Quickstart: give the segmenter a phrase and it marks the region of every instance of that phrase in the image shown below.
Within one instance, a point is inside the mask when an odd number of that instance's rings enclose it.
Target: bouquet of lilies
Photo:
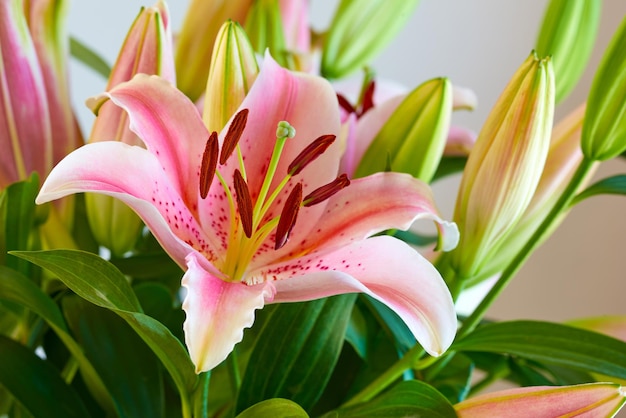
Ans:
[[[320,33],[310,29],[308,0],[192,0],[180,31],[173,38],[168,6],[161,0],[139,11],[111,68],[88,47],[67,35],[67,0],[0,0],[0,416],[17,417],[465,417],[611,417],[626,403],[626,318],[592,318],[566,324],[540,321],[490,321],[484,314],[522,265],[579,202],[599,194],[626,194],[625,174],[589,182],[597,165],[626,152],[626,20],[605,52],[585,104],[555,124],[553,111],[579,81],[593,47],[600,14],[598,0],[550,0],[533,53],[521,61],[478,134],[450,123],[454,110],[474,108],[476,95],[441,76],[406,91],[377,78],[368,65],[406,23],[419,1],[339,0],[329,27]],[[109,80],[105,92],[86,101],[96,117],[89,133],[81,131],[70,104],[68,66],[70,54]],[[430,185],[453,173],[462,173],[453,218],[444,220],[435,203]],[[465,314],[456,310],[476,286],[486,289]],[[435,224],[430,233],[415,224]]]

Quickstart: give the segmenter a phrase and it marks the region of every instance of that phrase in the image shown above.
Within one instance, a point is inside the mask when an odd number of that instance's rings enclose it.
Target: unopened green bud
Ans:
[[[185,16],[181,30],[177,37],[176,43],[175,60],[177,79],[177,87],[187,95],[193,101],[197,100],[204,92],[216,36],[222,25],[229,19],[241,23],[243,23],[253,0],[192,0]]]
[[[279,2],[279,0],[259,0],[254,2],[250,10],[245,23],[245,29],[247,34],[254,49],[257,53],[262,54],[268,49],[273,58],[282,66],[287,67],[287,50]]]
[[[394,112],[368,148],[356,171],[356,177],[363,177],[370,174],[391,169],[392,171],[408,173],[426,182],[430,182],[437,168],[444,150],[449,129],[452,110],[453,92],[452,86],[448,79],[440,78],[425,82],[410,93]]]
[[[203,120],[209,132],[215,131],[220,132],[234,114],[245,97],[257,76],[259,71],[254,52],[245,32],[239,24],[233,21],[229,21],[223,24],[217,36],[212,56],[210,70],[207,82],[203,114]]]
[[[457,200],[454,217],[461,233],[459,246],[450,254],[451,265],[457,275],[457,280],[465,281],[478,275],[492,252],[519,220],[528,206],[537,187],[548,154],[554,109],[554,76],[550,59],[539,59],[533,54],[519,68],[503,92],[487,119],[467,162]]]
[[[399,31],[406,23],[420,0],[342,0],[335,14],[323,44],[321,71],[324,77],[334,79],[343,77],[365,65],[392,40]]]
[[[583,126],[581,145],[584,154],[588,159],[603,161],[614,157],[626,151],[626,19],[624,19],[613,38],[605,54],[595,75],[587,102],[587,109]]]
[[[557,103],[563,100],[575,86],[580,78],[587,64],[593,48],[600,19],[601,2],[597,0],[552,0],[546,10],[536,46],[537,53],[541,56],[552,56],[555,75],[555,98]]]

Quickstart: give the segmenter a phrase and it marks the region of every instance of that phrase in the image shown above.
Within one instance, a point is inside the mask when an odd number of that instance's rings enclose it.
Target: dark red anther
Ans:
[[[245,128],[249,111],[246,108],[237,113],[230,124],[223,143],[219,161],[223,165],[228,159],[236,147],[242,135]]]
[[[324,201],[328,199],[336,193],[350,184],[350,180],[348,178],[346,174],[342,174],[335,179],[331,182],[325,185],[318,188],[312,192],[307,195],[303,200],[303,206],[309,207],[315,205]]]
[[[322,135],[315,140],[299,153],[288,167],[288,173],[293,176],[301,172],[305,167],[316,159],[326,151],[331,144],[335,141],[336,137],[335,135]]]
[[[368,85],[364,93],[362,103],[361,110],[359,113],[359,117],[366,113],[369,110],[374,107],[373,99],[375,88],[375,82],[373,79]]]
[[[337,96],[339,106],[349,113],[356,113],[356,110],[348,100],[342,95],[338,93]]]
[[[234,175],[234,188],[235,188],[237,204],[239,211],[241,221],[245,235],[249,238],[252,236],[252,231],[253,211],[252,202],[248,186],[240,171],[236,168]]]
[[[281,213],[276,231],[275,244],[275,249],[277,250],[283,247],[287,242],[290,234],[296,222],[298,213],[302,202],[302,183],[297,183],[289,194]]]
[[[213,131],[211,134],[206,143],[200,170],[200,178],[199,183],[200,195],[202,199],[206,198],[216,171],[219,149],[218,137],[217,132]]]

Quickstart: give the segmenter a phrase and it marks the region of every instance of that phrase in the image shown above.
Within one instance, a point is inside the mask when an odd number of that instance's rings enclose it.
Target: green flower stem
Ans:
[[[416,344],[400,359],[393,365],[358,393],[341,406],[345,407],[368,401],[385,389],[403,375],[406,370],[416,367],[418,362],[425,352],[420,345]],[[427,367],[426,361],[424,361],[418,366]]]
[[[553,222],[557,219],[561,212],[569,207],[572,200],[575,196],[580,186],[588,174],[593,165],[594,161],[585,156],[567,187],[545,219],[526,244],[504,271],[494,286],[463,324],[457,333],[457,340],[462,338],[471,333],[480,322],[488,309],[497,298],[517,272],[543,239]]]
[[[208,400],[209,394],[209,385],[211,376],[211,372],[207,371],[200,374],[199,379],[199,383],[195,395],[195,410],[194,417],[203,418],[208,418],[208,408],[209,404]]]

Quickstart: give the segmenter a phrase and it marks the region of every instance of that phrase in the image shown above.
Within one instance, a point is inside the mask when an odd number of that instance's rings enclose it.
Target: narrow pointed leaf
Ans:
[[[413,380],[401,382],[390,390],[382,395],[369,402],[337,410],[324,415],[324,418],[334,417],[339,418],[378,417],[398,418],[410,416],[436,418],[456,418],[456,412],[446,398],[433,387],[420,381]]]
[[[289,400],[277,398],[275,399],[270,399],[263,401],[248,408],[237,416],[237,418],[265,418],[288,417],[292,418],[307,417],[309,416],[299,405]]]
[[[81,374],[94,397],[105,410],[112,411],[116,409],[109,393],[100,377],[84,354],[82,348],[70,335],[60,310],[50,297],[26,277],[17,272],[0,265],[0,299],[17,303],[29,309],[44,319],[65,345],[68,350],[74,357],[79,365]]]
[[[157,418],[164,417],[164,390],[161,370],[154,355],[141,339],[121,318],[110,311],[96,306],[74,295],[63,298],[63,309],[71,329],[83,348],[86,356],[90,359],[119,405],[118,413],[120,416]]]
[[[343,295],[302,303],[284,304],[277,307],[258,338],[257,343],[250,357],[237,402],[237,410],[240,411],[265,399],[279,397],[291,399],[308,410],[320,396],[329,380],[342,348],[347,326],[356,295]]]
[[[111,71],[110,65],[92,49],[74,37],[70,37],[70,52],[72,56],[94,71],[102,76],[103,78],[108,79]]]
[[[626,378],[626,343],[604,335],[560,324],[536,321],[512,321],[488,324],[481,327],[468,336],[455,343],[451,349],[458,351],[477,351],[509,354],[543,363],[589,372],[598,373],[622,379]]]
[[[30,261],[52,272],[72,290],[85,299],[99,306],[111,309],[123,318],[141,337],[152,349],[171,375],[184,401],[188,393],[192,392],[197,382],[197,376],[193,373],[194,368],[187,352],[180,341],[160,322],[142,313],[137,299],[122,273],[113,266],[96,255],[80,251],[66,250],[54,250],[37,252],[15,252],[14,254]]]
[[[63,381],[57,369],[37,356],[33,351],[6,337],[0,336],[0,382],[34,417],[48,417],[85,418],[91,416],[77,393]]]
[[[626,195],[626,175],[620,174],[622,175],[617,175],[603,179],[595,183],[577,195],[573,200],[571,204],[573,206],[588,198],[596,195],[603,194]]]
[[[36,174],[27,180],[12,184],[7,188],[6,203],[6,216],[5,233],[6,241],[5,246],[6,251],[19,250],[25,250],[29,249],[29,240],[35,219],[35,205],[34,200],[38,192],[39,186],[39,180]],[[12,257],[7,257],[6,262],[7,266],[15,269],[25,274],[29,275],[29,266],[22,260]]]

